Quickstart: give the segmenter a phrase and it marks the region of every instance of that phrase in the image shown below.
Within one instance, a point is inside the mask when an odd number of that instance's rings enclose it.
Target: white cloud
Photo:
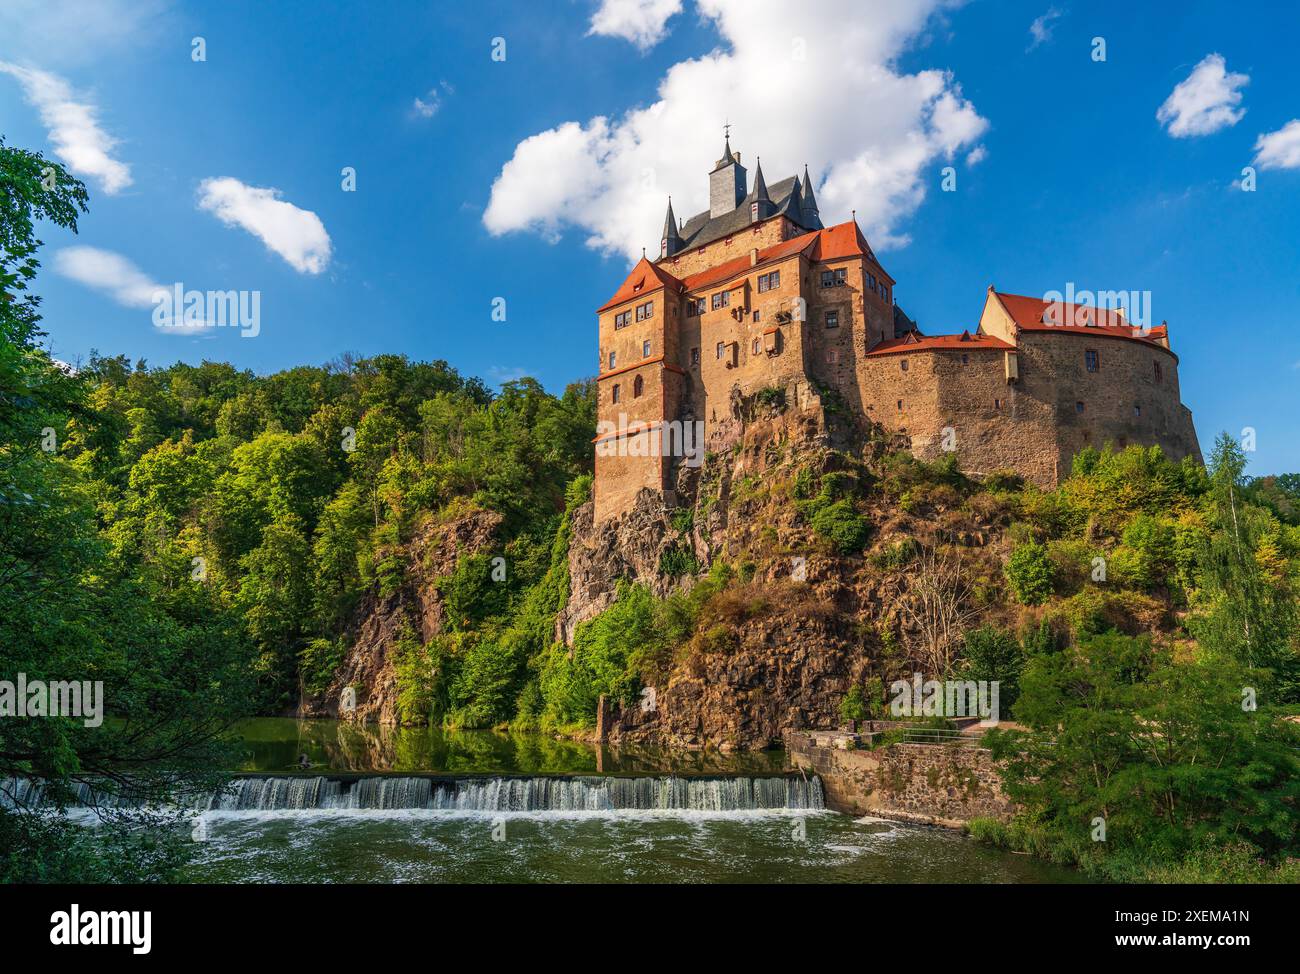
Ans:
[[[1157,112],[1157,120],[1165,125],[1171,137],[1184,137],[1206,135],[1236,124],[1245,115],[1245,109],[1238,108],[1243,96],[1240,89],[1250,82],[1247,74],[1227,73],[1225,60],[1220,54],[1211,53],[1200,62],[1186,79],[1178,84]]]
[[[417,96],[413,100],[412,111],[414,115],[423,118],[431,118],[438,112],[442,105],[443,95],[454,93],[454,88],[445,81],[441,81],[439,86],[431,88],[424,97]]]
[[[682,10],[682,0],[601,0],[601,6],[593,13],[588,34],[624,38],[643,51],[648,50],[667,35],[667,20]]]
[[[237,226],[260,238],[265,245],[301,273],[320,274],[330,262],[331,240],[322,222],[314,212],[302,209],[280,198],[279,189],[249,186],[231,177],[207,178],[199,186],[198,208],[212,213],[228,226]]]
[[[985,146],[981,144],[976,146],[973,150],[970,151],[966,158],[966,164],[973,167],[984,160],[987,156],[987,150]]]
[[[168,290],[163,285],[156,283],[127,258],[115,252],[87,246],[78,245],[65,248],[55,254],[53,265],[56,272],[90,288],[103,292],[120,305],[131,308],[149,308],[154,306],[154,295],[161,290]]]
[[[73,173],[95,179],[106,194],[114,194],[132,183],[129,166],[110,155],[118,142],[98,126],[96,106],[77,99],[68,83],[58,76],[42,70],[20,66],[11,62],[0,61],[0,73],[10,74],[22,85],[27,102],[37,109],[58,158],[64,162]]]
[[[1054,7],[1035,19],[1031,24],[1029,30],[1032,40],[1027,50],[1031,51],[1050,40],[1052,36],[1052,23],[1063,15],[1061,11]]]
[[[1256,152],[1254,164],[1263,169],[1293,169],[1300,168],[1300,119],[1293,119],[1277,131],[1260,135],[1254,147]]]
[[[826,0],[807,4],[797,18],[781,0],[699,0],[700,13],[714,22],[727,46],[672,66],[660,83],[656,102],[616,118],[599,116],[584,122],[570,121],[521,141],[495,181],[483,220],[491,234],[528,229],[554,241],[566,224],[583,230],[591,247],[636,258],[645,245],[657,244],[668,194],[683,219],[707,207],[707,173],[722,150],[722,121],[733,122],[732,141],[753,177],[754,155],[761,155],[768,185],[810,166],[824,223],[846,221],[852,208],[878,248],[907,242],[897,226],[924,200],[927,185],[938,178],[930,164],[974,145],[988,126],[949,74],[934,69],[906,75],[895,70],[895,60],[919,35],[945,0],[882,0],[865,20],[856,0]],[[773,30],[773,24],[798,25],[794,31]]]

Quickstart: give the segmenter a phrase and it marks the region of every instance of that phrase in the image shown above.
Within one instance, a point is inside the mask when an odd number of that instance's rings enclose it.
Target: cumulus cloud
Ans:
[[[249,186],[232,177],[208,178],[199,185],[198,208],[212,213],[227,226],[240,227],[262,240],[265,245],[301,273],[320,274],[330,262],[331,240],[322,222],[314,212],[302,209],[280,198],[281,191],[274,188]]]
[[[156,293],[167,289],[149,277],[127,258],[115,252],[88,246],[77,245],[65,248],[55,254],[53,268],[59,274],[107,295],[118,304],[130,308],[148,308],[154,306]]]
[[[1246,74],[1227,73],[1225,60],[1220,54],[1211,53],[1200,62],[1186,79],[1178,84],[1157,112],[1157,120],[1165,125],[1170,135],[1179,138],[1210,134],[1219,130],[1236,124],[1245,114],[1245,109],[1238,108],[1243,96],[1240,89],[1250,82]]]
[[[754,155],[761,155],[768,185],[810,166],[824,223],[848,220],[852,208],[878,248],[901,244],[908,238],[897,228],[924,200],[927,185],[938,178],[932,164],[974,146],[988,126],[949,74],[939,70],[899,73],[895,59],[918,37],[945,0],[882,0],[865,19],[856,0],[820,0],[793,18],[781,0],[698,0],[701,15],[713,21],[726,45],[672,66],[659,84],[656,101],[615,118],[598,116],[585,121],[569,121],[521,141],[494,182],[483,220],[491,234],[528,229],[554,241],[567,225],[584,231],[589,247],[636,258],[644,245],[657,244],[668,194],[682,218],[707,208],[707,173],[722,150],[722,121],[732,122],[732,141],[753,177]]]
[[[593,13],[588,34],[624,38],[643,51],[648,50],[660,41],[667,33],[667,20],[682,10],[682,0],[602,0],[600,7]]]
[[[37,109],[57,156],[74,174],[94,179],[108,195],[115,194],[132,183],[129,166],[113,157],[112,152],[118,142],[99,127],[96,106],[77,98],[66,81],[52,73],[0,60],[0,72],[14,77],[22,86],[26,101]]]
[[[1293,119],[1277,131],[1259,135],[1254,147],[1255,153],[1254,164],[1263,169],[1293,169],[1300,168],[1300,119]]]
[[[1061,11],[1054,7],[1033,21],[1030,26],[1031,42],[1027,50],[1031,51],[1050,40],[1052,36],[1053,22],[1063,16]]]

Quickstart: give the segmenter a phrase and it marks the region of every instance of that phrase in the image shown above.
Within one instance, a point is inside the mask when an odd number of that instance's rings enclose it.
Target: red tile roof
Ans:
[[[600,313],[614,306],[650,294],[663,288],[677,293],[683,288],[682,282],[666,271],[651,262],[643,256],[633,268],[623,283],[611,298],[596,311]]]
[[[959,350],[1015,351],[1015,346],[993,336],[965,331],[960,334],[927,336],[911,333],[904,337],[881,342],[868,352],[867,356],[886,355],[918,351],[945,350]]]
[[[1057,303],[1027,296],[993,292],[1018,327],[1028,331],[1062,331],[1072,333],[1100,334],[1140,340],[1165,347],[1158,339],[1167,339],[1167,326],[1163,325],[1149,329],[1144,333],[1142,329],[1129,323],[1123,316],[1112,310],[1062,302]]]
[[[663,288],[673,291],[702,289],[739,277],[753,267],[804,253],[814,262],[842,259],[855,256],[867,256],[890,282],[895,283],[879,266],[864,237],[853,220],[836,226],[802,234],[759,250],[757,262],[752,264],[750,254],[740,255],[722,264],[697,272],[679,280],[666,270],[643,257],[635,266],[613,297],[598,309],[598,313]]]

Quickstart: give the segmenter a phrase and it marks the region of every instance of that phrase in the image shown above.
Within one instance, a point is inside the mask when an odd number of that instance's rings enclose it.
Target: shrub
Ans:
[[[673,578],[696,574],[699,569],[698,560],[692,551],[672,544],[661,553],[658,569],[660,574],[666,577]]]
[[[1036,542],[1030,541],[1018,546],[1013,550],[1005,571],[1008,582],[1016,599],[1023,604],[1030,605],[1040,604],[1049,598],[1053,590],[1053,573],[1046,547]]]
[[[842,554],[850,554],[860,552],[867,541],[870,531],[869,522],[855,511],[847,500],[839,500],[818,509],[812,516],[811,525],[818,535],[828,541]]]

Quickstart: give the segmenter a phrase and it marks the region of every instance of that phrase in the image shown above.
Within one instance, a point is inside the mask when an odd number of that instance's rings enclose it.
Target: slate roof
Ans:
[[[744,202],[733,210],[711,219],[708,209],[690,218],[680,230],[684,250],[699,247],[734,234],[751,226],[750,205],[755,195],[751,192]],[[809,230],[820,229],[820,221],[813,221],[806,218],[801,207],[802,187],[798,176],[794,176],[767,186],[768,195],[775,207],[773,215],[783,214],[797,224]]]

